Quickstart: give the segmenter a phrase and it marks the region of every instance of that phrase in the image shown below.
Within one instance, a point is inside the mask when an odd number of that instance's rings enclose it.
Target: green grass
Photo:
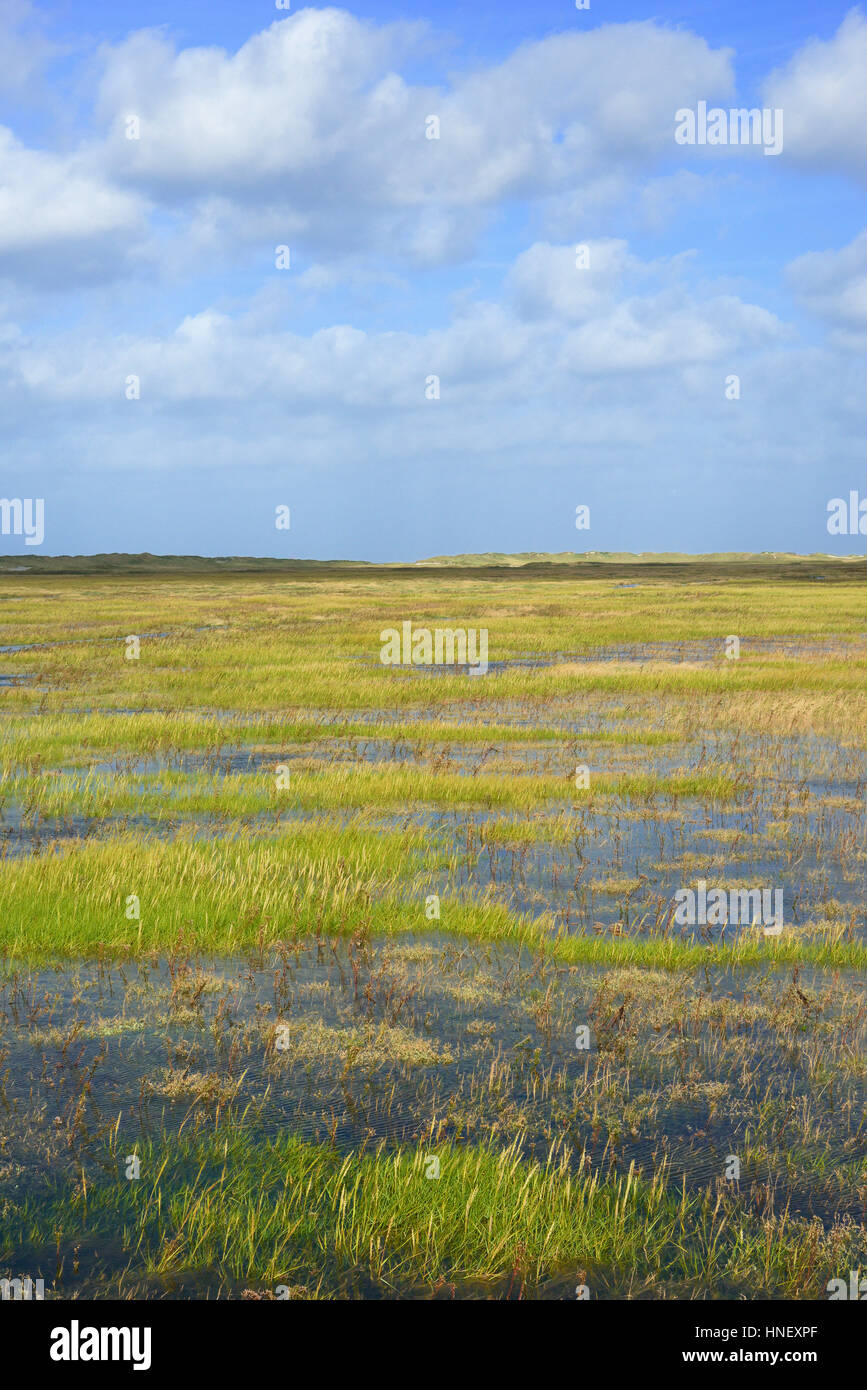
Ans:
[[[68,846],[47,855],[7,861],[0,883],[0,951],[12,960],[36,961],[101,955],[124,958],[184,948],[222,955],[260,948],[297,936],[370,932],[377,935],[436,930],[474,939],[519,943],[569,963],[640,964],[675,970],[706,964],[741,966],[825,965],[840,968],[865,968],[867,945],[841,925],[818,936],[805,936],[790,928],[778,939],[750,933],[729,944],[707,944],[671,935],[558,935],[551,917],[530,918],[485,895],[461,897],[442,892],[440,919],[427,919],[424,904],[451,861],[425,829],[393,832],[318,822],[293,824],[289,835],[206,840],[184,833],[168,841],[147,840],[126,833],[103,841]],[[137,898],[140,917],[127,918],[128,901]]]
[[[703,695],[838,693],[846,701],[864,701],[864,653],[833,653],[820,662],[750,653],[747,643],[740,661],[725,661],[724,636],[834,635],[844,643],[865,633],[865,585],[851,580],[822,588],[820,605],[813,585],[775,580],[672,584],[651,570],[647,582],[636,591],[616,590],[607,580],[519,576],[508,583],[484,575],[472,581],[449,575],[297,577],[209,576],[148,580],[138,577],[0,576],[2,589],[24,599],[5,611],[0,640],[66,643],[4,657],[4,669],[35,674],[34,685],[3,691],[6,709],[62,711],[65,705],[100,709],[233,710],[302,718],[311,711],[399,709],[585,694]],[[380,632],[409,616],[417,624],[488,628],[491,660],[548,652],[580,652],[632,642],[710,639],[719,642],[719,661],[709,666],[617,663],[492,672],[469,688],[465,676],[418,677],[379,664]],[[142,638],[140,660],[124,660],[124,635],[166,632],[169,636]]]
[[[0,798],[19,801],[28,814],[54,818],[75,815],[97,818],[135,814],[161,821],[201,815],[251,816],[284,812],[369,807],[400,809],[410,806],[473,806],[527,810],[558,801],[585,805],[602,796],[649,800],[656,798],[702,798],[722,802],[734,801],[742,789],[734,779],[718,773],[657,775],[653,774],[592,775],[589,789],[575,790],[572,776],[479,773],[470,775],[417,768],[400,763],[352,764],[343,763],[314,770],[290,771],[288,786],[278,787],[276,770],[232,774],[182,773],[167,770],[153,775],[58,775],[47,778],[0,777]]]
[[[548,1278],[587,1284],[593,1296],[679,1288],[693,1296],[818,1297],[851,1255],[819,1226],[785,1217],[761,1220],[730,1206],[723,1195],[671,1190],[661,1173],[651,1182],[634,1177],[577,1176],[566,1153],[541,1163],[522,1160],[516,1148],[455,1148],[445,1144],[345,1156],[291,1135],[267,1141],[232,1128],[205,1139],[180,1138],[139,1146],[143,1178],[91,1184],[75,1192],[61,1186],[6,1209],[2,1250],[6,1256],[24,1246],[45,1252],[46,1270],[53,1269],[56,1249],[120,1240],[129,1258],[126,1283],[145,1276],[182,1277],[198,1271],[212,1278],[266,1286],[298,1285],[324,1296],[342,1291],[341,1277],[351,1273],[390,1291],[430,1289],[443,1281],[533,1291]],[[439,1157],[440,1178],[425,1177],[427,1155]]]
[[[2,691],[0,795],[6,853],[0,876],[0,943],[8,999],[26,998],[21,969],[50,962],[115,961],[132,1004],[119,1022],[83,989],[74,1023],[58,1023],[48,989],[36,995],[44,1054],[26,1120],[36,1155],[44,1118],[64,1109],[76,1170],[42,1170],[24,1197],[15,1167],[3,1193],[0,1259],[51,1277],[59,1259],[79,1295],[183,1290],[237,1293],[245,1283],[302,1285],[311,1294],[426,1292],[449,1280],[470,1294],[588,1283],[594,1296],[810,1298],[866,1257],[858,1204],[863,1193],[863,1056],[858,991],[867,960],[857,877],[867,859],[857,785],[867,744],[867,588],[851,566],[821,588],[761,565],[640,566],[640,588],[619,589],[616,568],[581,566],[546,573],[442,571],[67,576],[61,573],[0,574],[0,643],[55,643],[4,657],[3,669],[29,678]],[[274,1128],[270,1094],[250,1094],[250,1129],[232,1112],[246,1060],[223,1052],[222,1026],[208,1067],[200,1017],[175,1066],[142,1074],[142,1095],[186,1115],[181,1131],[143,1142],[116,1134],[107,1165],[86,1104],[93,1062],[51,1069],[51,1048],[130,1049],[138,1035],[135,974],[166,961],[175,988],[191,956],[244,957],[283,1002],[297,966],[284,944],[309,941],[311,959],[337,959],[339,937],[362,980],[343,1012],[318,1018],[302,988],[288,1013],[298,1058],[331,1058],[320,1138],[342,1123],[360,1147],[347,1155]],[[486,627],[491,661],[696,638],[713,642],[711,661],[579,661],[466,676],[427,676],[379,664],[380,632],[409,618],[415,626]],[[671,927],[667,893],[698,876],[727,884],[750,861],[774,873],[803,925],[706,943]],[[360,1096],[377,1061],[421,1076],[408,1130],[421,1146],[371,1152],[358,1125]],[[455,965],[459,984],[440,1009],[444,1039],[428,1032],[423,985],[404,1027],[359,1010],[414,991],[396,959],[404,936],[441,954],[435,979]],[[575,1092],[549,1046],[554,981],[574,987],[608,1040]],[[739,1193],[706,1176],[704,1138],[782,1180],[773,1219],[751,1188]],[[670,1118],[697,1185],[686,1192],[663,1164],[647,1180],[599,1168],[634,1139],[657,1165]],[[503,945],[518,948],[481,1009],[463,961]],[[510,1051],[485,1011],[520,1007],[533,1034]],[[758,653],[750,637],[831,637],[822,652]],[[593,1178],[558,1144],[572,1128],[596,1155]],[[113,1179],[113,1166],[135,1146],[145,1162],[141,1183]],[[249,773],[215,771],[236,748],[262,755]],[[489,1147],[452,1147],[434,1137],[496,1135]],[[251,1036],[232,1028],[232,1047],[265,1048],[258,1021]],[[530,1131],[548,1163],[536,1163],[512,1141]],[[569,1038],[575,1007],[570,994],[556,1026]],[[141,634],[140,660],[125,660],[125,635]],[[366,762],[362,744],[376,740],[390,761]],[[741,660],[723,658],[726,635],[741,636]],[[441,1178],[423,1176],[429,1152],[441,1158]],[[467,1082],[457,1102],[447,1086],[449,1070]],[[590,766],[590,788],[575,788],[576,765]],[[829,796],[810,795],[807,781],[828,778]],[[799,1202],[825,1224],[791,1218]],[[512,1092],[501,1089],[499,1065],[514,1071]],[[390,1122],[387,1087],[372,1100]]]
[[[316,639],[312,633],[303,647],[282,643],[263,630],[259,644],[224,637],[219,646],[196,640],[159,644],[140,662],[125,663],[134,670],[122,671],[120,655],[109,669],[103,651],[91,648],[72,655],[49,651],[4,658],[8,671],[29,672],[39,666],[50,689],[39,697],[38,687],[24,686],[3,693],[8,709],[61,711],[68,704],[80,705],[82,689],[103,708],[148,710],[156,703],[168,710],[210,707],[273,713],[304,709],[331,710],[412,709],[434,698],[437,702],[496,701],[595,695],[698,696],[749,694],[835,693],[863,698],[867,665],[862,657],[826,661],[816,669],[795,660],[744,660],[705,666],[618,662],[498,671],[476,679],[471,696],[466,675],[414,676],[397,668],[370,666],[348,672],[346,663],[326,654],[310,657]],[[357,639],[375,657],[374,636],[368,632]]]
[[[93,761],[136,756],[142,757],[195,752],[217,754],[222,750],[250,745],[277,753],[282,748],[332,740],[378,740],[426,745],[544,744],[561,742],[571,747],[592,744],[635,746],[660,746],[681,741],[680,733],[653,729],[595,729],[576,733],[549,726],[425,720],[393,722],[356,720],[221,716],[177,712],[130,714],[45,714],[35,721],[32,716],[7,717],[0,728],[0,757],[6,769],[36,771],[43,767],[84,766]]]

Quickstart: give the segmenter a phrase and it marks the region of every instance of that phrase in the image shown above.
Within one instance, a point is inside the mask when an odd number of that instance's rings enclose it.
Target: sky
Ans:
[[[88,0],[0,0],[0,496],[44,503],[44,536],[38,547],[4,521],[0,555],[138,552],[392,561],[486,551],[784,551],[865,554],[865,532],[828,534],[829,502],[867,499],[867,216],[867,12],[835,3],[636,4],[618,0],[386,4],[284,8],[264,0],[141,0],[129,7]],[[742,142],[730,111],[765,113]]]

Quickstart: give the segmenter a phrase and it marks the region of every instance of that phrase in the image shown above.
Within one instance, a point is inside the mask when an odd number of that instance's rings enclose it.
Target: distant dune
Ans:
[[[784,576],[800,579],[862,578],[860,568],[867,556],[802,555],[788,552],[686,554],[678,552],[646,552],[642,553],[589,551],[552,553],[538,552],[461,554],[416,560],[381,563],[350,559],[322,560],[276,557],[169,555],[111,553],[71,556],[21,554],[0,556],[0,575],[60,575],[218,573],[294,573],[311,575],[350,571],[367,573],[409,574],[417,571],[477,572],[485,569],[493,574],[548,573],[553,577],[587,578],[602,573],[607,577],[637,576],[651,567],[654,577],[697,578],[703,570],[709,578],[723,578],[745,573]]]
[[[418,566],[518,566],[530,564],[607,563],[658,563],[662,564],[699,562],[840,561],[865,559],[867,556],[838,556],[820,553],[806,555],[790,552],[719,552],[692,554],[681,552],[619,552],[599,551],[567,552],[558,553],[536,552],[463,554],[452,556],[437,556],[414,562]]]

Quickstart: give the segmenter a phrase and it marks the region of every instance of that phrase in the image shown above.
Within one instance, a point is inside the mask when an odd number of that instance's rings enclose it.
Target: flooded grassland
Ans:
[[[594,580],[345,574],[317,577],[1,578],[0,649],[0,1278],[41,1280],[45,1297],[826,1298],[827,1283],[867,1264],[867,999],[867,694],[867,608],[864,585],[747,581],[605,580]],[[485,629],[488,667],[381,663],[383,631]]]

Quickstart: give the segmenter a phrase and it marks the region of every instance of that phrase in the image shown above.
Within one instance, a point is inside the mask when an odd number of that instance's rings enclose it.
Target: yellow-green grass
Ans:
[[[0,950],[11,970],[52,960],[261,953],[297,938],[443,936],[510,948],[525,966],[599,967],[600,986],[653,996],[705,966],[761,985],[770,972],[867,970],[867,945],[827,900],[820,923],[708,942],[678,933],[666,917],[651,932],[620,922],[566,936],[559,917],[515,912],[497,886],[484,893],[456,888],[468,866],[453,846],[475,810],[472,833],[479,842],[564,844],[602,835],[611,815],[612,860],[598,868],[610,890],[627,891],[638,870],[612,853],[625,817],[672,818],[698,807],[713,839],[716,808],[756,810],[768,778],[798,780],[772,740],[820,733],[855,750],[867,746],[867,589],[861,584],[651,582],[620,591],[608,580],[419,576],[79,578],[0,575],[0,594],[23,600],[0,605],[0,643],[64,641],[2,658],[0,669],[32,678],[0,693],[1,795],[30,821],[89,816],[95,838],[4,861],[0,878]],[[515,1279],[533,1290],[549,1279],[589,1283],[592,1294],[821,1298],[828,1280],[864,1262],[863,1227],[768,1217],[727,1187],[687,1195],[661,1170],[652,1182],[582,1174],[559,1154],[540,1166],[509,1151],[449,1147],[434,1136],[418,1150],[340,1155],[290,1135],[271,1141],[221,1113],[214,1136],[187,1133],[136,1146],[143,1159],[143,1181],[53,1182],[5,1206],[0,1256],[50,1278],[62,1253],[125,1245],[130,1275],[107,1278],[100,1291],[130,1292],[138,1279],[300,1285],[327,1297],[342,1292],[341,1272],[386,1291],[429,1289],[442,1280],[503,1292]],[[711,639],[713,661],[585,661],[491,672],[483,678],[415,674],[379,664],[380,632],[410,619],[416,627],[487,627],[491,661],[625,644]],[[459,775],[429,756],[465,744],[475,751],[544,744],[544,774],[516,775],[517,757]],[[776,1090],[768,1090],[765,1120],[744,1141],[746,1160],[780,1150]],[[751,649],[750,636],[833,637],[827,650],[784,655]],[[201,770],[133,773],[124,758],[208,754]],[[414,744],[415,760],[371,763],[340,739]],[[652,749],[708,735],[696,769],[673,771]],[[209,759],[234,747],[254,749],[273,765],[223,777]],[[230,1105],[237,1078],[212,1096],[214,1073],[180,1072],[171,1083]],[[851,865],[862,855],[857,827],[833,842],[833,826],[818,843]],[[808,1120],[785,1133],[796,1175],[810,1160]],[[713,745],[715,731],[751,733],[727,764]],[[815,1052],[815,1085],[839,1086],[837,1060]],[[627,775],[593,749],[632,744]],[[722,1028],[717,1043],[728,1059],[753,1047]],[[111,823],[141,816],[159,827],[134,834]],[[121,1023],[95,1018],[75,1036],[98,1036]],[[629,1057],[638,1078],[653,1049],[637,1043]],[[125,660],[124,636],[142,633],[140,660]],[[725,635],[741,636],[741,660],[724,659]],[[590,789],[575,789],[574,766],[591,764]],[[670,862],[696,874],[681,838]],[[345,1030],[330,1027],[326,1042],[342,1056]],[[440,1157],[440,1179],[424,1177],[425,1157]],[[448,835],[422,823],[447,810]],[[859,776],[855,754],[833,780]],[[288,788],[275,779],[279,761],[291,766]],[[860,1175],[853,1159],[844,1179],[854,1189]],[[807,742],[804,764],[822,774]],[[91,765],[118,761],[111,775]],[[131,1151],[120,1137],[114,1159]]]
[[[11,960],[29,961],[100,956],[117,959],[187,949],[225,955],[264,948],[297,936],[441,931],[460,937],[510,944],[551,955],[565,963],[640,964],[676,971],[705,964],[774,967],[809,965],[863,969],[867,964],[867,946],[842,923],[807,933],[789,927],[776,939],[752,931],[729,943],[707,943],[671,934],[563,935],[550,915],[534,917],[513,911],[489,894],[454,896],[437,885],[454,870],[454,863],[426,830],[389,831],[320,821],[294,824],[287,835],[204,840],[181,834],[168,842],[123,835],[97,842],[73,843],[46,855],[6,861],[0,881],[0,951]],[[431,894],[440,893],[440,917],[428,918],[426,907]]]
[[[334,577],[324,580],[224,576],[167,580],[2,577],[0,593],[20,595],[23,601],[4,608],[0,643],[33,640],[68,644],[4,656],[4,669],[34,674],[36,685],[3,691],[7,709],[59,709],[72,704],[111,708],[209,708],[268,711],[421,707],[457,701],[476,706],[495,699],[545,699],[560,694],[774,695],[838,693],[847,700],[863,701],[866,666],[862,642],[846,652],[846,639],[859,639],[867,627],[867,589],[858,583],[825,586],[819,592],[811,584],[732,582],[699,585],[652,582],[636,590],[617,590],[608,582],[530,577],[499,584],[488,579],[469,581],[420,573],[418,578]],[[551,652],[590,652],[595,646],[708,638],[719,643],[719,659],[713,665],[609,663],[493,672],[472,683],[462,676],[419,677],[379,664],[380,633],[408,619],[418,626],[487,627],[491,660]],[[839,639],[839,647],[819,659],[812,655],[786,657],[750,651],[749,638],[782,634]],[[140,660],[126,661],[123,636],[165,631],[167,637],[142,637]],[[724,638],[737,633],[744,641],[740,661],[724,660]]]
[[[52,818],[74,815],[97,818],[135,814],[167,822],[198,815],[241,816],[373,806],[398,810],[415,805],[444,807],[471,806],[528,809],[566,800],[571,805],[592,804],[595,799],[614,796],[648,801],[654,798],[697,798],[722,802],[734,801],[742,789],[734,779],[720,773],[624,774],[595,774],[588,789],[575,790],[574,776],[481,773],[469,775],[383,762],[375,764],[339,763],[315,769],[291,770],[291,765],[275,763],[274,770],[232,774],[184,773],[167,770],[151,775],[66,774],[0,778],[0,798],[18,800],[28,813]]]
[[[486,618],[516,655],[524,651],[575,650],[587,646],[632,641],[724,638],[729,633],[767,637],[781,635],[858,637],[864,633],[864,583],[849,582],[821,588],[795,582],[727,580],[713,585],[652,581],[628,593],[603,580],[520,576],[506,583],[486,577],[470,581],[422,572],[412,578],[376,575],[368,579],[331,574],[322,578],[230,575],[153,577],[1,576],[0,591],[18,600],[3,611],[0,642],[83,641],[167,631],[175,637],[195,633],[216,638],[233,631],[249,632],[266,627],[285,637],[299,638],[314,629],[327,634],[330,645],[351,650],[357,636],[411,619],[415,625],[472,625]]]
[[[282,646],[264,630],[259,643],[238,639],[206,652],[192,640],[189,646],[165,645],[139,662],[124,663],[121,655],[108,671],[100,652],[82,652],[80,664],[41,652],[3,660],[9,672],[41,670],[50,690],[25,685],[3,692],[6,708],[62,710],[67,704],[97,704],[103,708],[212,708],[274,712],[288,709],[408,709],[432,703],[535,699],[592,695],[704,695],[821,693],[862,696],[867,680],[867,661],[862,657],[811,662],[784,659],[725,662],[718,666],[657,661],[564,663],[535,669],[513,668],[491,672],[472,681],[465,675],[417,675],[403,669],[338,660],[316,647],[313,633],[301,652],[291,645]]]
[[[620,1176],[578,1174],[571,1154],[552,1155],[545,1163],[524,1160],[517,1148],[453,1147],[444,1143],[345,1156],[292,1135],[266,1140],[232,1126],[207,1138],[174,1138],[138,1146],[143,1176],[138,1182],[104,1181],[73,1189],[55,1185],[39,1196],[7,1203],[1,1249],[7,1257],[26,1247],[50,1279],[59,1249],[120,1241],[127,1268],[121,1284],[148,1277],[203,1274],[220,1287],[253,1283],[274,1293],[279,1285],[300,1285],[321,1296],[340,1295],[353,1275],[391,1292],[431,1289],[444,1281],[498,1291],[534,1291],[549,1280],[587,1285],[592,1297],[673,1291],[685,1297],[822,1297],[828,1280],[858,1259],[857,1234],[789,1217],[762,1218],[727,1194],[693,1193],[666,1186],[663,1172],[649,1181],[630,1173]],[[428,1156],[439,1158],[439,1178],[428,1178]]]
[[[597,729],[574,732],[548,726],[431,720],[391,722],[266,717],[210,716],[194,712],[144,712],[136,714],[53,714],[9,717],[0,727],[0,757],[6,769],[83,765],[100,758],[214,751],[252,745],[277,752],[283,746],[341,739],[383,740],[419,744],[476,744],[543,743],[637,745],[659,746],[680,741],[681,734],[657,729]]]

